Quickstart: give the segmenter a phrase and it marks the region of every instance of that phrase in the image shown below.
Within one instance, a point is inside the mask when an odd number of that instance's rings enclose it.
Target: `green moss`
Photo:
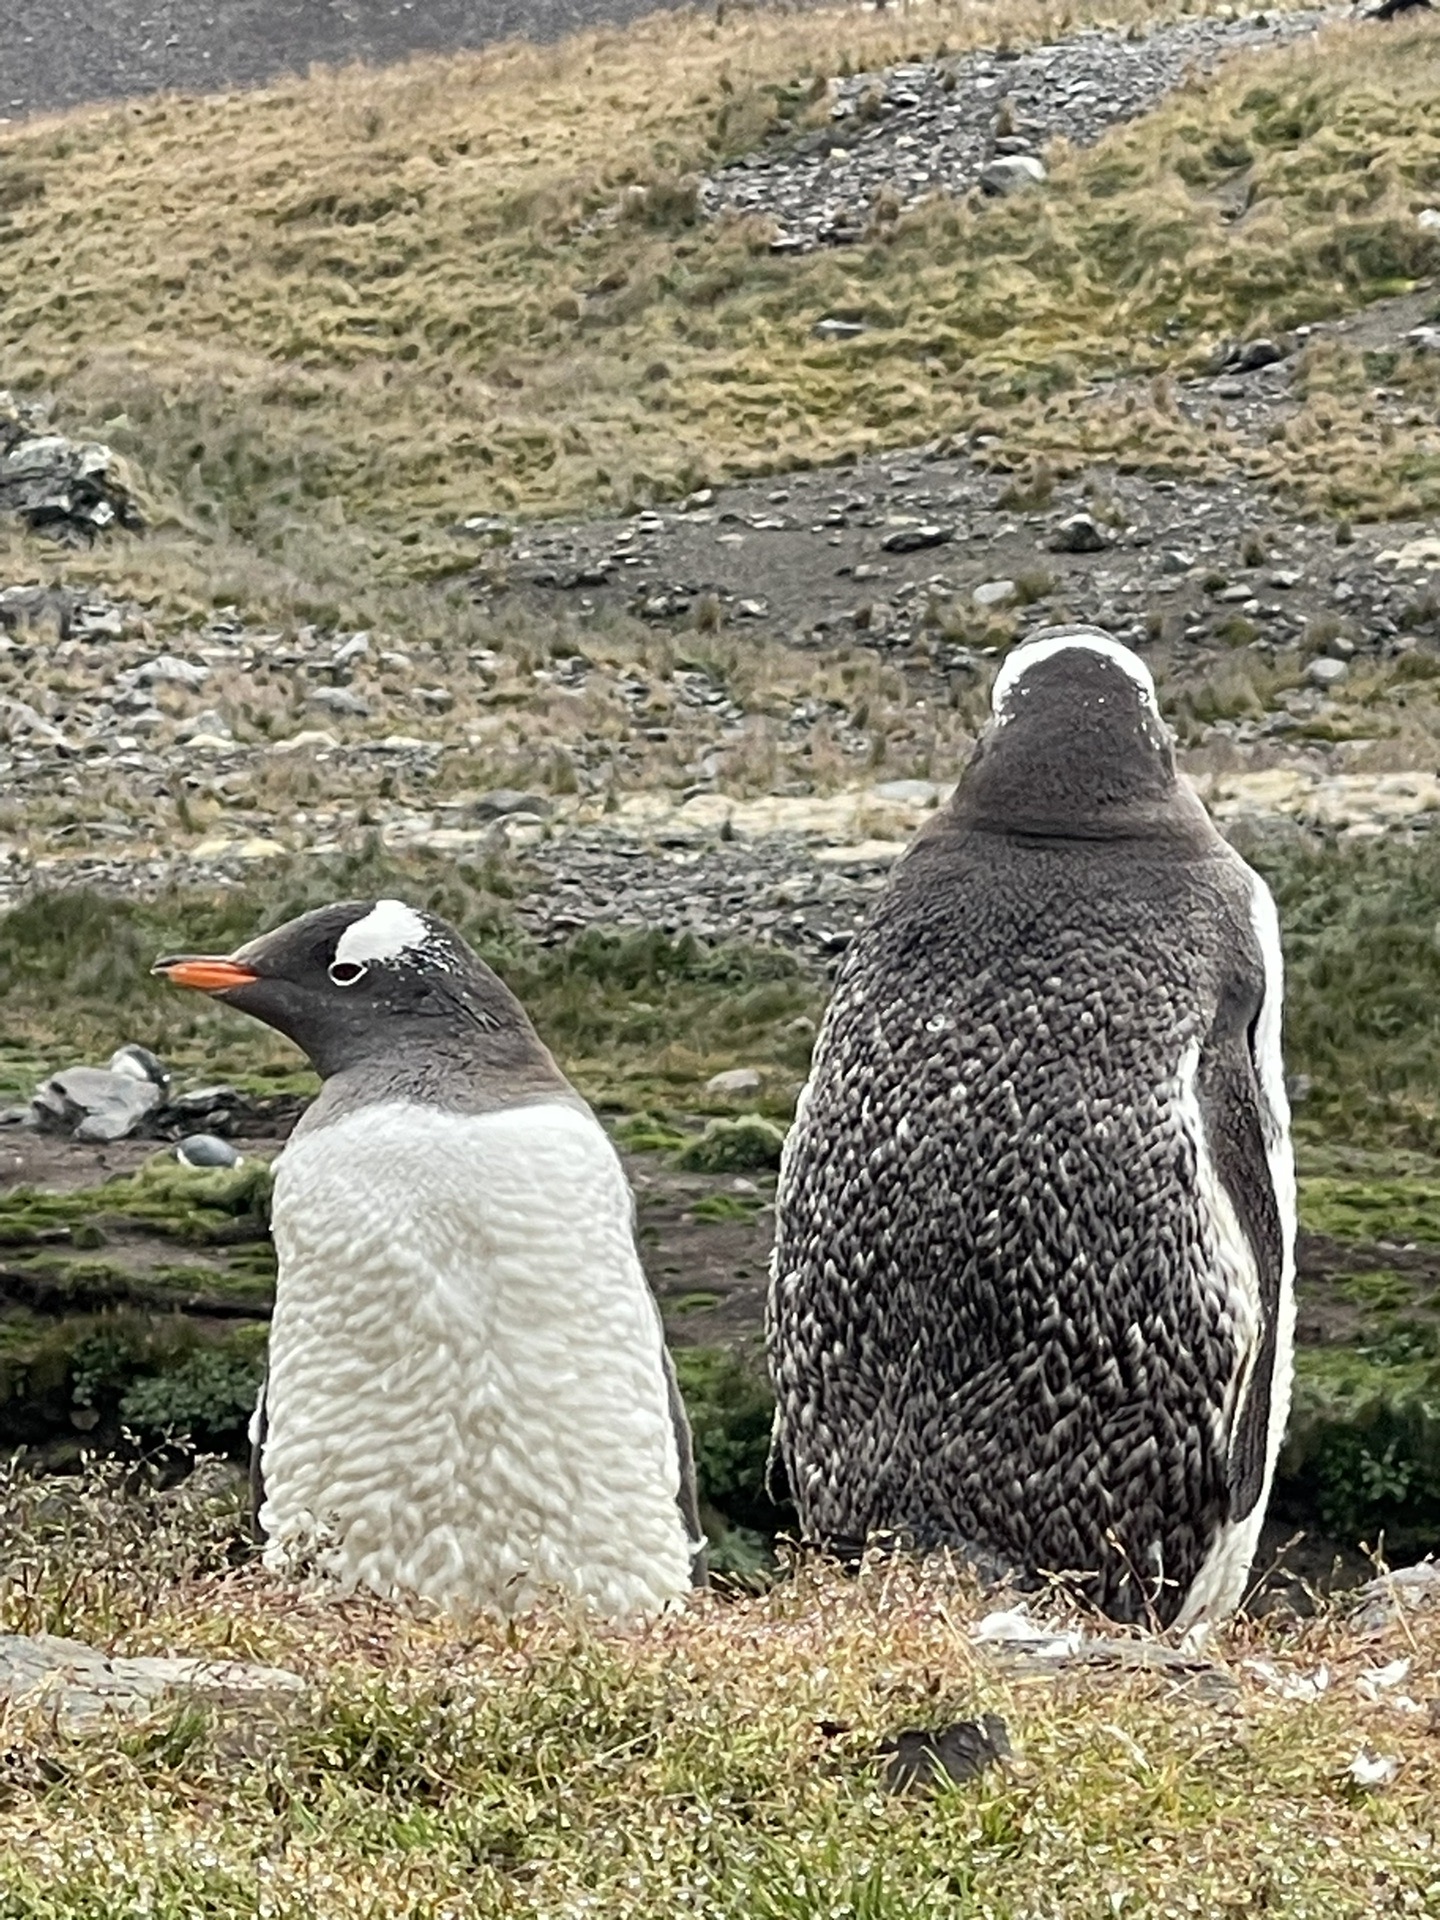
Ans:
[[[1286,954],[1286,1047],[1288,1067],[1311,1081],[1309,1096],[1297,1110],[1296,1127],[1302,1146],[1364,1148],[1364,1176],[1376,1175],[1374,1199],[1308,1182],[1301,1198],[1312,1228],[1383,1238],[1440,1239],[1440,1171],[1432,1165],[1440,1144],[1440,835],[1346,843],[1287,829],[1236,834],[1237,845],[1266,876],[1277,898]],[[1403,1183],[1384,1189],[1396,1152],[1418,1152],[1431,1158],[1432,1192]]]
[[[1342,1240],[1390,1243],[1440,1243],[1440,1184],[1414,1179],[1355,1181],[1313,1176],[1300,1182],[1300,1217],[1304,1228]]]
[[[698,1482],[703,1502],[717,1510],[727,1525],[768,1534],[786,1517],[770,1500],[766,1488],[766,1468],[773,1415],[773,1397],[764,1376],[727,1348],[683,1347],[673,1350],[676,1372],[692,1426]]]
[[[721,1193],[706,1195],[695,1201],[689,1210],[695,1219],[704,1221],[727,1222],[752,1220],[764,1203],[757,1197]]]
[[[677,1296],[665,1298],[664,1311],[667,1316],[683,1316],[691,1313],[711,1310],[720,1303],[720,1295],[700,1289]]]
[[[1340,1298],[1377,1314],[1387,1314],[1416,1303],[1418,1293],[1429,1294],[1429,1287],[1418,1284],[1414,1276],[1382,1269],[1336,1277],[1330,1284]]]
[[[1376,1542],[1382,1534],[1390,1553],[1429,1550],[1440,1527],[1440,1363],[1435,1360],[1433,1337],[1429,1352],[1418,1355],[1403,1334],[1367,1348],[1305,1348],[1297,1354],[1294,1402],[1276,1489],[1276,1510],[1292,1518],[1318,1518],[1325,1530],[1344,1540]]]
[[[114,1447],[126,1428],[150,1438],[173,1433],[239,1451],[261,1371],[268,1328],[263,1324],[201,1325],[181,1315],[124,1308],[101,1314],[72,1314],[58,1319],[11,1309],[0,1320],[0,1443],[42,1445],[51,1440],[84,1435],[88,1444]]]
[[[732,1119],[716,1119],[709,1122],[701,1136],[693,1140],[675,1155],[675,1164],[684,1171],[711,1173],[740,1173],[778,1168],[785,1136],[781,1128],[756,1113]]]
[[[672,1152],[685,1144],[688,1135],[646,1111],[619,1121],[613,1129],[616,1144],[628,1152]]]
[[[233,1444],[246,1428],[264,1374],[264,1329],[247,1328],[231,1335],[224,1344],[197,1349],[171,1368],[142,1376],[127,1389],[120,1401],[119,1414],[126,1426],[146,1438],[176,1437],[211,1446]]]

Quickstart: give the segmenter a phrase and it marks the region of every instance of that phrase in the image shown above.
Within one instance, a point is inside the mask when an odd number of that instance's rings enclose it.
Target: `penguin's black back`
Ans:
[[[770,1324],[779,1453],[808,1536],[840,1542],[893,1532],[923,1547],[950,1545],[1023,1574],[1062,1573],[1114,1618],[1173,1617],[1233,1506],[1238,1350],[1199,1188],[1208,1177],[1185,1103],[1230,1075],[1250,1084],[1249,1039],[1266,986],[1247,871],[1172,777],[1154,796],[1122,796],[1124,830],[1069,834],[1004,828],[981,800],[986,777],[974,769],[955,798],[912,847],[843,965],[781,1178]],[[1279,1262],[1261,1145],[1240,1120],[1238,1151],[1253,1160],[1255,1202],[1241,1226]]]

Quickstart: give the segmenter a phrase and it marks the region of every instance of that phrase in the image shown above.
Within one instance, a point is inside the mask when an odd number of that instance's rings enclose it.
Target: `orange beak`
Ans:
[[[226,958],[203,956],[161,958],[151,971],[166,976],[172,984],[213,994],[222,993],[254,982],[259,976],[253,971]]]

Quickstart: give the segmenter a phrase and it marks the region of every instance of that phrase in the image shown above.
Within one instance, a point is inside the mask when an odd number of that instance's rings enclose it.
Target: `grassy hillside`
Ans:
[[[444,576],[470,553],[447,532],[466,515],[667,497],[720,475],[769,470],[980,427],[1000,437],[991,457],[1043,447],[1063,462],[1105,454],[1190,468],[1239,459],[1316,505],[1358,514],[1422,510],[1436,502],[1440,457],[1422,412],[1396,435],[1366,417],[1375,371],[1358,355],[1315,349],[1304,403],[1275,447],[1244,450],[1221,421],[1187,423],[1163,385],[1112,410],[1083,401],[1087,384],[1134,369],[1159,376],[1197,362],[1221,336],[1282,327],[1352,307],[1436,267],[1440,244],[1413,216],[1440,192],[1440,31],[1428,24],[1330,30],[1318,44],[1238,60],[1085,153],[1055,148],[1046,192],[995,205],[937,201],[877,225],[867,245],[795,260],[769,256],[764,222],[696,223],[694,181],[700,169],[823,118],[826,75],[998,41],[1030,42],[1089,15],[1068,5],[949,3],[919,9],[660,16],[631,30],[373,72],[350,70],[247,95],[168,99],[10,130],[0,141],[0,210],[7,288],[0,382],[58,395],[62,418],[99,427],[143,464],[155,509],[177,536],[130,552],[133,574],[170,590],[339,618],[373,584]],[[1405,355],[1383,376],[1433,407],[1440,361]],[[840,348],[811,338],[814,320],[836,310],[864,315],[871,331]],[[1121,0],[1102,15],[1142,31],[1167,9]]]

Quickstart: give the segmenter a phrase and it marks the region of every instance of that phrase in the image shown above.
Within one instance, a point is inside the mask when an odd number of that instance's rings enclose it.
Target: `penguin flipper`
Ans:
[[[700,1518],[697,1480],[691,1431],[673,1360],[668,1347],[661,1343],[670,1415],[675,1437],[680,1471],[678,1506],[688,1539],[695,1544],[691,1564],[691,1584],[697,1588],[709,1585],[708,1556],[708,1541]]]
[[[1281,981],[1278,926],[1269,890],[1252,874],[1251,927],[1221,992],[1218,1010],[1199,1062],[1197,1088],[1207,1144],[1214,1169],[1250,1255],[1258,1289],[1259,1323],[1256,1350],[1231,1428],[1228,1473],[1232,1521],[1245,1520],[1265,1494],[1273,1466],[1272,1409],[1293,1254],[1294,1198],[1288,1110],[1280,1051]]]
[[[259,1517],[265,1496],[262,1455],[268,1428],[266,1405],[266,1390],[269,1376],[262,1376],[257,1402],[249,1423],[248,1434],[251,1449],[249,1467],[250,1521],[252,1535],[257,1542],[263,1538]]]

